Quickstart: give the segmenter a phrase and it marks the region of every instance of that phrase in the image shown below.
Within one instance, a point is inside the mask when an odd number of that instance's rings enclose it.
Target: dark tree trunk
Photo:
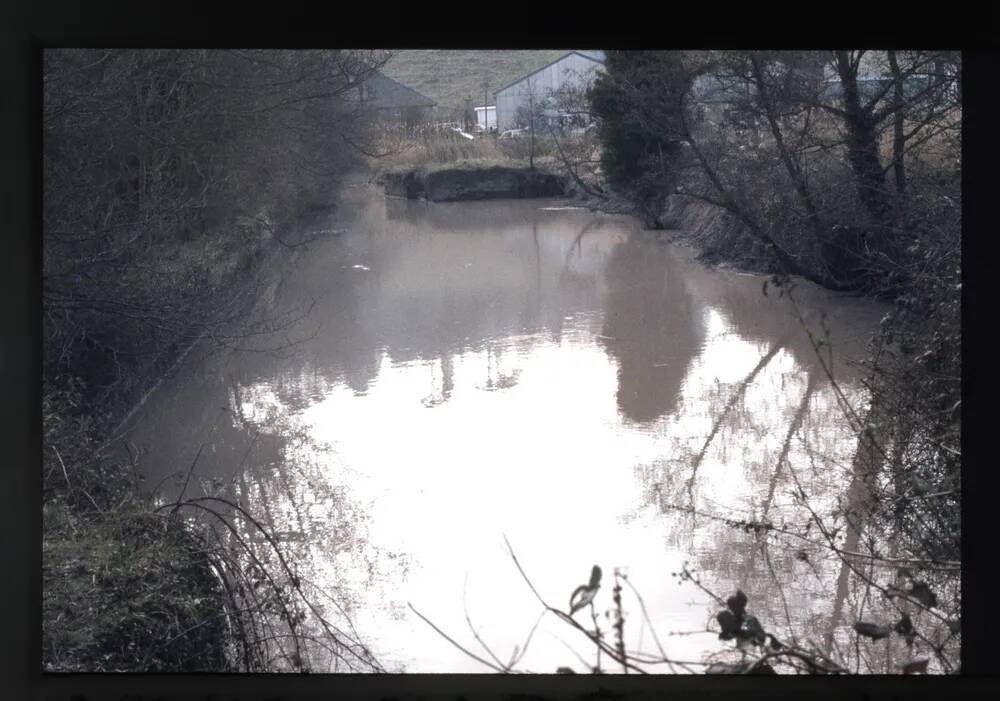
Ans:
[[[844,118],[848,135],[847,142],[849,159],[856,178],[859,197],[863,205],[876,221],[881,222],[890,210],[890,202],[886,186],[885,175],[880,161],[874,117],[871,110],[864,107],[861,103],[857,79],[858,66],[851,61],[846,51],[836,51],[836,61],[843,89],[845,112]]]
[[[766,82],[760,62],[756,56],[751,56],[751,67],[754,81],[757,85],[759,99],[764,112],[783,163],[806,212],[806,217],[817,238],[822,238],[825,232],[818,210],[799,165],[789,150],[785,143],[772,100],[769,87]]]
[[[894,80],[894,103],[896,108],[894,114],[893,164],[896,189],[901,196],[906,193],[906,179],[904,159],[904,149],[905,145],[904,132],[904,125],[905,111],[902,106],[904,102],[903,82],[895,51],[889,50],[888,57]]]

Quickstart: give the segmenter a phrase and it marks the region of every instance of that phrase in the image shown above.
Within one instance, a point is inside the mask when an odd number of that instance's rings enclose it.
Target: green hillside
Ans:
[[[433,99],[446,111],[463,108],[466,97],[471,97],[475,106],[482,105],[484,91],[483,82],[488,79],[489,101],[493,104],[493,91],[565,54],[568,50],[398,50],[383,70],[385,74]]]

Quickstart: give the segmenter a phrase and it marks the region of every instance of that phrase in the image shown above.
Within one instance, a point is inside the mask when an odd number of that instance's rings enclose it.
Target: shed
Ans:
[[[475,107],[476,121],[476,128],[483,130],[493,130],[496,126],[496,105],[490,105],[483,107]]]

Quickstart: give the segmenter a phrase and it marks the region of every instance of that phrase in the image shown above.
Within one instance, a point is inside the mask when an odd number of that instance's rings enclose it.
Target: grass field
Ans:
[[[386,75],[435,100],[444,113],[464,108],[466,98],[471,98],[474,106],[482,106],[484,91],[484,81],[488,81],[489,104],[493,104],[495,90],[560,57],[571,49],[550,50],[395,50],[393,57],[383,69]]]

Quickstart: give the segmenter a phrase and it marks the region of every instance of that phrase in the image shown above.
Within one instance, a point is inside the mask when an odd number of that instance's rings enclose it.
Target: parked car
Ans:
[[[519,138],[527,135],[528,130],[523,128],[517,129],[512,129],[504,131],[500,134],[499,139],[503,140]]]

